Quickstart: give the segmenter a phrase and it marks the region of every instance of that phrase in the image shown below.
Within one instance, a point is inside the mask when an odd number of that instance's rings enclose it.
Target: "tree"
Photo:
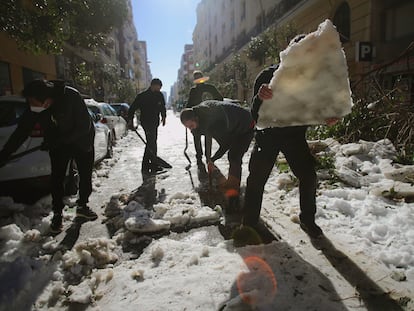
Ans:
[[[82,47],[90,50],[105,44],[106,37],[113,29],[122,25],[127,15],[127,7],[126,0],[7,0],[0,3],[0,30],[5,32],[12,38],[16,40],[20,48],[35,53],[62,54],[65,43],[75,46]]]

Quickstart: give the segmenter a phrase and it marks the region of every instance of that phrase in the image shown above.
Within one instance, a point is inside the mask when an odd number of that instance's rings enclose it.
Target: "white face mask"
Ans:
[[[47,108],[35,106],[30,106],[31,111],[34,112],[39,113],[45,110]]]

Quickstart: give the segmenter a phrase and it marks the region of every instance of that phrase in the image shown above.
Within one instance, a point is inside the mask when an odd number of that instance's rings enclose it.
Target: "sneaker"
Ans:
[[[62,215],[60,214],[54,214],[51,223],[50,228],[50,232],[53,233],[58,233],[62,232],[63,228],[62,221]]]
[[[88,207],[78,207],[76,212],[76,216],[79,217],[85,218],[90,220],[94,220],[98,218],[97,214]]]
[[[319,238],[323,236],[323,232],[321,228],[314,222],[310,222],[306,223],[304,222],[300,222],[300,226],[302,230],[308,234],[311,238]]]

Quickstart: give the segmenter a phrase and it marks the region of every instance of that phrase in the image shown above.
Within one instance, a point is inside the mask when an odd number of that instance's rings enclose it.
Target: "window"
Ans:
[[[9,64],[4,62],[1,62],[0,60],[0,96],[5,95],[10,95],[12,92],[11,84],[10,73]]]
[[[333,20],[334,25],[335,25],[340,35],[340,39],[342,43],[348,42],[350,39],[350,8],[347,2],[342,2],[336,11]]]
[[[388,41],[410,35],[414,33],[414,23],[412,20],[412,13],[414,9],[414,2],[409,2],[402,6],[397,7],[387,10],[385,15],[386,19],[385,27],[386,31],[385,36],[387,41]]]
[[[32,70],[27,68],[23,68],[23,81],[24,85],[25,85],[33,80],[38,79],[43,79],[45,78],[43,73],[35,71]]]

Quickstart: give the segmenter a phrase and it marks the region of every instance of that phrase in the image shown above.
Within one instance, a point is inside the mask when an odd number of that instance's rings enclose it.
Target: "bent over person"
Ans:
[[[307,126],[288,126],[286,127],[274,127],[256,131],[255,136],[255,143],[249,163],[249,175],[247,179],[243,212],[243,225],[247,225],[254,228],[258,225],[263,196],[264,187],[274,166],[278,155],[280,151],[283,153],[293,173],[299,180],[300,210],[300,226],[309,236],[315,238],[321,236],[323,233],[321,229],[315,222],[317,178],[315,168],[315,160],[310,151],[305,137]],[[273,94],[268,85],[273,76],[274,71],[278,68],[278,65],[273,65],[259,73],[255,81],[254,88],[254,95],[252,101],[252,116],[257,122],[258,112],[263,100],[272,98]],[[326,121],[329,126],[338,120],[333,118]]]
[[[216,101],[207,101],[191,108],[187,108],[182,111],[180,117],[182,124],[190,130],[196,130],[202,135],[210,136],[216,140],[219,145],[218,149],[212,157],[208,161],[209,173],[212,170],[214,161],[222,157],[228,150],[229,169],[227,183],[227,188],[236,191],[229,191],[227,197],[239,195],[240,182],[242,170],[242,158],[249,147],[253,136],[255,123],[249,111],[238,105],[234,104]]]
[[[94,126],[86,106],[78,91],[71,87],[65,85],[63,81],[53,81],[35,80],[26,85],[22,93],[31,107],[24,112],[19,121],[16,129],[12,134],[0,153],[0,161],[4,163],[19,147],[27,138],[35,126],[39,123],[44,132],[44,141],[41,149],[49,151],[51,163],[51,188],[53,216],[51,224],[51,232],[56,233],[62,231],[62,217],[64,189],[64,181],[69,161],[75,159],[79,175],[79,197],[77,204],[76,216],[88,219],[96,219],[98,215],[87,206],[92,189],[92,172],[94,161],[94,141],[95,131]]]
[[[162,86],[161,79],[156,78],[151,81],[150,87],[137,95],[128,112],[128,120],[132,120],[135,112],[138,108],[140,111],[140,123],[144,130],[146,138],[146,145],[142,162],[142,172],[147,173],[161,171],[162,167],[158,165],[157,156],[157,145],[158,127],[160,123],[160,115],[162,124],[165,127],[166,117],[166,112],[164,96],[160,91]]]
[[[206,100],[215,100],[222,101],[223,97],[214,85],[204,82],[208,81],[209,77],[204,77],[202,71],[194,71],[193,76],[195,85],[190,89],[188,101],[186,108],[190,108],[195,106],[201,103]],[[193,137],[196,154],[197,164],[199,167],[204,166],[202,159],[203,153],[201,143],[201,133],[196,129],[192,131]],[[206,160],[207,162],[211,155],[211,143],[212,141],[210,136],[205,136],[205,151]]]

